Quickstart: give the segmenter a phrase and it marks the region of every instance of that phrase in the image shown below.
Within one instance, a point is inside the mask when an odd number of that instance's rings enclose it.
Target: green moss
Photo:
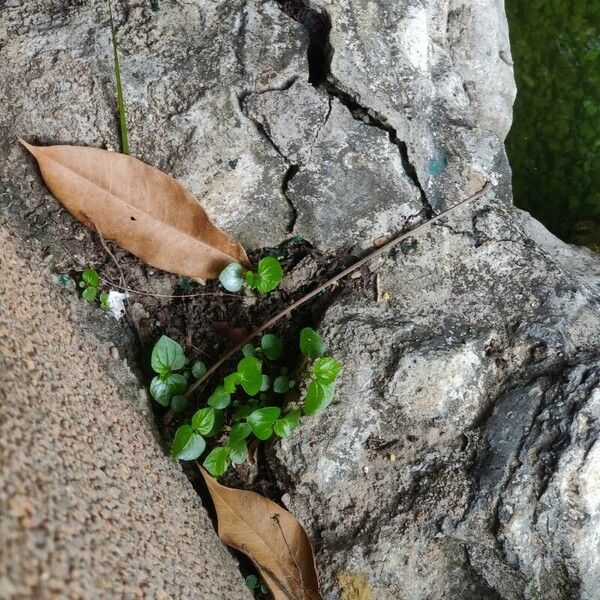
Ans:
[[[568,241],[587,244],[591,248],[600,247],[600,2],[593,0],[507,0],[507,7],[518,92],[514,114],[514,124],[507,140],[507,148],[513,171],[513,185],[516,204],[530,212],[558,236]]]

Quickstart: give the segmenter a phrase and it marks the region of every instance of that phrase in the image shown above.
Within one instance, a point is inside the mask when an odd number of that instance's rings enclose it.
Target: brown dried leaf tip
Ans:
[[[217,513],[219,538],[226,544],[246,554],[256,566],[272,594],[275,600],[322,600],[319,587],[313,551],[307,535],[302,527],[291,514],[272,501],[254,492],[229,488],[218,484],[204,469],[200,468],[201,473],[207,485]]]

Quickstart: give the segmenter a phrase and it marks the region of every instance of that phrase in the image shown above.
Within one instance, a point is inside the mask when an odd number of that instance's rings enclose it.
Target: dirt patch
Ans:
[[[88,313],[93,329],[104,340],[108,335],[146,387],[153,375],[149,369],[151,348],[160,335],[165,334],[179,341],[184,347],[188,356],[201,359],[208,365],[212,364],[246,334],[355,260],[352,255],[334,256],[320,254],[301,238],[291,238],[279,247],[250,252],[250,258],[254,265],[263,255],[272,254],[280,258],[285,275],[278,290],[265,296],[248,291],[237,294],[227,293],[217,281],[198,282],[149,267],[111,242],[102,243],[98,235],[88,230],[75,221],[58,205],[49,223],[31,235],[30,225],[17,220],[10,225],[29,239],[22,242],[37,244],[46,256],[47,267],[53,272],[53,278],[67,296],[80,296],[78,285],[82,269],[89,266],[95,268],[101,276],[103,290],[120,290],[123,284],[132,291],[126,301],[127,315],[119,324],[95,304],[90,306]],[[286,353],[282,361],[292,372],[299,366],[298,337],[301,327],[316,325],[327,306],[339,295],[349,291],[372,297],[376,294],[375,283],[367,267],[356,277],[349,277],[336,287],[324,292],[278,323],[271,331],[282,339]],[[282,491],[276,488],[264,456],[266,444],[255,444],[250,450],[250,461],[230,470],[223,480],[224,484],[251,489],[279,501]],[[165,447],[169,448],[175,429],[189,417],[232,365],[226,365],[195,394],[186,411],[165,423],[166,410],[154,402],[153,407]],[[194,484],[202,491],[203,486],[193,465],[183,465]]]
[[[337,574],[336,579],[339,587],[340,595],[340,600],[373,600],[373,593],[364,575],[363,574],[350,571],[342,571]]]

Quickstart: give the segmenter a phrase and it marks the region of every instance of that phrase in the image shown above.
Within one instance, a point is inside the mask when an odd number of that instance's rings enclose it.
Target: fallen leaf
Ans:
[[[275,600],[322,600],[319,588],[313,551],[307,535],[296,519],[288,512],[275,503],[254,492],[229,488],[218,483],[200,467],[200,471],[207,485],[217,513],[219,538],[226,544],[246,554],[256,566],[272,594]]]
[[[130,156],[95,148],[61,145],[44,147],[31,145],[18,139],[38,161],[43,178],[53,194],[74,217],[92,229],[97,228],[101,234],[137,256],[150,265],[170,272],[198,279],[216,278],[225,266],[233,262],[249,265],[244,248],[213,224],[200,204],[191,193],[170,176]]]

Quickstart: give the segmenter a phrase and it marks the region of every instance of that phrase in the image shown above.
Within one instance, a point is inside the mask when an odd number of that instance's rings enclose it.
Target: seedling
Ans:
[[[288,369],[277,364],[286,354],[281,340],[275,334],[264,334],[256,347],[250,344],[243,347],[241,357],[234,371],[226,375],[206,399],[206,406],[195,412],[190,422],[180,426],[175,435],[171,451],[173,457],[180,460],[195,460],[205,453],[210,438],[227,436],[226,441],[212,447],[204,459],[203,466],[214,478],[223,475],[231,464],[242,464],[248,456],[248,444],[249,440],[265,441],[274,437],[288,438],[298,426],[302,415],[311,416],[323,411],[331,402],[335,391],[335,381],[342,367],[334,358],[325,355],[325,343],[316,331],[306,327],[300,333],[300,351],[312,362],[307,390],[301,406],[286,410],[279,405],[281,396],[295,387],[295,381],[289,377]],[[151,364],[156,374],[150,385],[151,396],[160,404],[176,412],[183,410],[188,379],[185,374],[189,362],[180,344],[166,336],[162,336],[153,348]],[[202,361],[196,361],[191,367],[191,375],[198,380],[206,374],[206,367]]]
[[[219,280],[225,289],[231,292],[239,292],[245,284],[250,289],[254,289],[263,294],[269,293],[277,288],[283,276],[283,270],[277,258],[270,256],[260,259],[256,272],[245,270],[239,263],[232,263],[225,267],[219,276]]]
[[[91,268],[86,268],[82,273],[79,287],[83,289],[82,294],[82,298],[88,302],[91,303],[98,300],[102,309],[107,310],[110,308],[109,301],[109,294],[106,292],[99,292],[100,278],[98,272]]]
[[[86,268],[82,273],[81,281],[79,283],[79,287],[83,288],[82,297],[88,302],[92,302],[96,299],[98,292],[98,288],[100,280],[99,275],[94,269]]]
[[[245,579],[245,583],[247,588],[255,593],[255,597],[264,597],[269,593],[263,582],[255,575],[248,575]]]
[[[185,370],[189,363],[180,344],[167,336],[162,336],[154,346],[151,358],[151,367],[157,375],[152,379],[150,386],[150,392],[153,398],[164,407],[170,407],[175,412],[180,412],[185,409],[187,401],[184,395],[187,389],[189,377],[200,378],[206,371],[206,367],[202,361],[198,360],[194,362],[190,370]],[[198,449],[198,439],[193,438],[184,431],[176,439],[179,451],[185,453],[187,445],[191,438],[192,447]]]

